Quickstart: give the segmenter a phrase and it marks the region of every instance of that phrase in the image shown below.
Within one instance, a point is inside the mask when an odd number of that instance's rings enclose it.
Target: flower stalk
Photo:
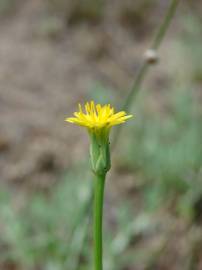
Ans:
[[[92,170],[94,174],[94,194],[93,229],[94,253],[94,270],[103,270],[102,256],[103,258],[102,245],[102,228],[103,212],[104,192],[105,180],[107,172],[110,170],[111,164],[110,160],[109,137],[109,133],[106,128],[102,128],[99,132],[89,132],[91,140],[90,149],[90,158],[91,162]]]
[[[109,171],[111,166],[110,155],[109,137],[110,131],[112,126],[122,124],[128,119],[132,117],[132,115],[126,115],[125,111],[115,113],[113,108],[109,104],[102,106],[99,104],[95,105],[93,101],[89,102],[91,103],[86,103],[85,108],[85,113],[82,109],[80,104],[79,107],[79,112],[75,112],[74,115],[75,117],[66,118],[65,121],[86,127],[88,131],[90,139],[90,157],[91,165],[94,176],[94,208],[93,229],[94,251],[94,270],[103,270],[103,261],[102,228],[103,212],[104,192],[105,180],[107,172]]]
[[[106,174],[101,175],[97,174],[95,174],[94,181],[95,179],[94,199],[94,210],[93,227],[93,231],[94,251],[94,269],[97,270],[101,270],[103,269],[103,265],[102,261],[103,253],[102,248],[103,250],[102,239],[102,230],[103,210],[104,193],[105,179]]]

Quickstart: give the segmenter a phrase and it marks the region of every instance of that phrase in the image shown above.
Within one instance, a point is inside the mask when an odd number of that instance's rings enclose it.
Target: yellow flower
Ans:
[[[118,125],[123,123],[128,119],[132,117],[132,115],[126,115],[126,111],[121,111],[116,113],[114,112],[114,108],[109,105],[111,104],[109,104],[102,106],[99,104],[95,105],[93,101],[85,103],[85,113],[82,109],[80,103],[79,106],[79,111],[74,113],[74,117],[66,118],[65,121],[89,128],[87,129],[92,130],[97,130],[97,131],[104,128],[110,128],[115,125]]]

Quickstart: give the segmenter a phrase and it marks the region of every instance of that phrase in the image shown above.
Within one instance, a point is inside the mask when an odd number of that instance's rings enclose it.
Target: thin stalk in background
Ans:
[[[143,82],[148,72],[149,68],[153,62],[148,59],[149,58],[144,58],[144,60],[138,71],[131,89],[121,107],[123,110],[129,112],[131,109],[131,107],[137,94],[140,90],[141,85]],[[151,44],[149,51],[156,53],[162,42],[173,18],[180,0],[172,0],[169,6],[166,14],[155,35]],[[113,146],[114,148],[117,143],[122,129],[122,126],[118,126],[115,134],[113,140]]]
[[[160,46],[170,25],[180,1],[181,0],[171,0],[170,4],[166,13],[155,34],[152,42],[150,47],[151,49],[152,50],[156,52],[157,50]],[[137,73],[136,77],[135,77],[133,85],[121,107],[123,110],[130,111],[132,103],[133,103],[136,96],[140,89],[140,87],[145,78],[145,77],[148,72],[150,65],[151,67],[151,62],[146,60],[145,58]],[[80,216],[79,220],[83,220],[87,219],[90,212],[89,209],[90,208],[92,204],[92,200],[93,196],[90,196],[88,201],[86,201],[86,207],[82,208],[85,210],[81,213],[81,218]],[[117,129],[113,139],[113,146],[114,148],[117,144],[118,140],[121,133],[121,127],[120,125]],[[74,230],[75,232],[78,226],[82,226],[82,222],[77,222],[79,223],[76,223],[73,229],[72,235],[74,235]],[[82,241],[79,254],[82,253],[83,247],[85,243],[83,242]],[[72,239],[68,240],[71,244],[72,240]]]

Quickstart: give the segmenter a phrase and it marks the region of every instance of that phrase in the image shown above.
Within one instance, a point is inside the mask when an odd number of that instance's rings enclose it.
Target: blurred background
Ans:
[[[103,103],[107,102],[119,108],[131,87],[145,51],[150,45],[156,31],[163,19],[170,2],[166,0],[140,0],[134,1],[106,0],[0,0],[0,180],[0,270],[90,270],[92,265],[92,217],[90,200],[92,181],[87,159],[88,147],[88,137],[84,129],[65,123],[64,118],[71,115],[79,102],[83,103],[91,99]],[[136,116],[124,126],[117,145],[112,156],[112,168],[106,185],[104,223],[104,270],[202,270],[202,105],[202,4],[198,1],[182,0],[159,52],[160,62],[153,67],[144,81],[143,86],[133,102],[132,111]]]

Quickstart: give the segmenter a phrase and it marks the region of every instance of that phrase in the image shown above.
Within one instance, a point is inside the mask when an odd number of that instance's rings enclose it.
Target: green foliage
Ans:
[[[148,102],[143,98],[141,105],[139,101],[138,114],[136,118],[136,124],[130,128],[130,132],[128,135],[130,138],[130,142],[127,146],[127,151],[125,152],[124,159],[126,163],[131,169],[144,175],[145,186],[145,197],[148,206],[153,208],[159,206],[169,198],[173,198],[176,196],[187,194],[195,186],[202,163],[202,147],[201,143],[202,131],[201,119],[200,102],[194,98],[193,92],[188,91],[176,90],[170,92],[166,98],[166,106],[163,113],[153,112],[145,110],[144,104]]]
[[[16,210],[9,196],[1,196],[1,207],[0,211],[2,231],[1,238],[1,243],[4,243],[6,248],[4,250],[1,254],[1,262],[8,259],[17,263],[28,269],[32,269],[36,267],[36,263],[43,266],[43,269],[63,269],[64,265],[68,265],[67,257],[69,246],[72,244],[68,242],[72,229],[72,225],[75,224],[76,220],[81,213],[83,204],[88,199],[89,193],[89,183],[83,173],[74,171],[71,171],[66,175],[64,180],[56,187],[51,195],[47,197],[43,194],[39,195],[34,195],[30,198],[25,200],[26,204],[18,210]]]
[[[82,173],[88,170],[86,164],[81,164],[67,173],[64,178],[52,191],[52,193],[47,196],[43,194],[33,194],[30,198],[24,197],[22,201],[26,202],[18,208],[12,202],[12,197],[10,193],[3,190],[0,196],[0,205],[1,203],[0,214],[1,220],[0,224],[2,232],[0,241],[2,246],[4,246],[0,256],[0,264],[7,262],[11,262],[15,265],[20,266],[20,269],[32,270],[39,266],[46,270],[78,269],[83,270],[89,269],[92,260],[91,241],[91,232],[90,239],[86,239],[89,226],[91,229],[91,222],[82,211],[86,211],[85,204],[89,199],[91,187],[91,177]],[[134,225],[131,219],[131,215],[128,207],[122,206],[116,215],[118,227],[113,233],[110,228],[106,229],[106,234],[104,238],[106,249],[106,269],[110,270],[120,269],[124,262],[119,255],[125,250],[130,240],[130,236],[139,232],[141,224]],[[117,230],[122,230],[122,235],[117,234]],[[116,266],[119,259],[120,268]],[[85,245],[83,245],[83,240],[87,240]]]

